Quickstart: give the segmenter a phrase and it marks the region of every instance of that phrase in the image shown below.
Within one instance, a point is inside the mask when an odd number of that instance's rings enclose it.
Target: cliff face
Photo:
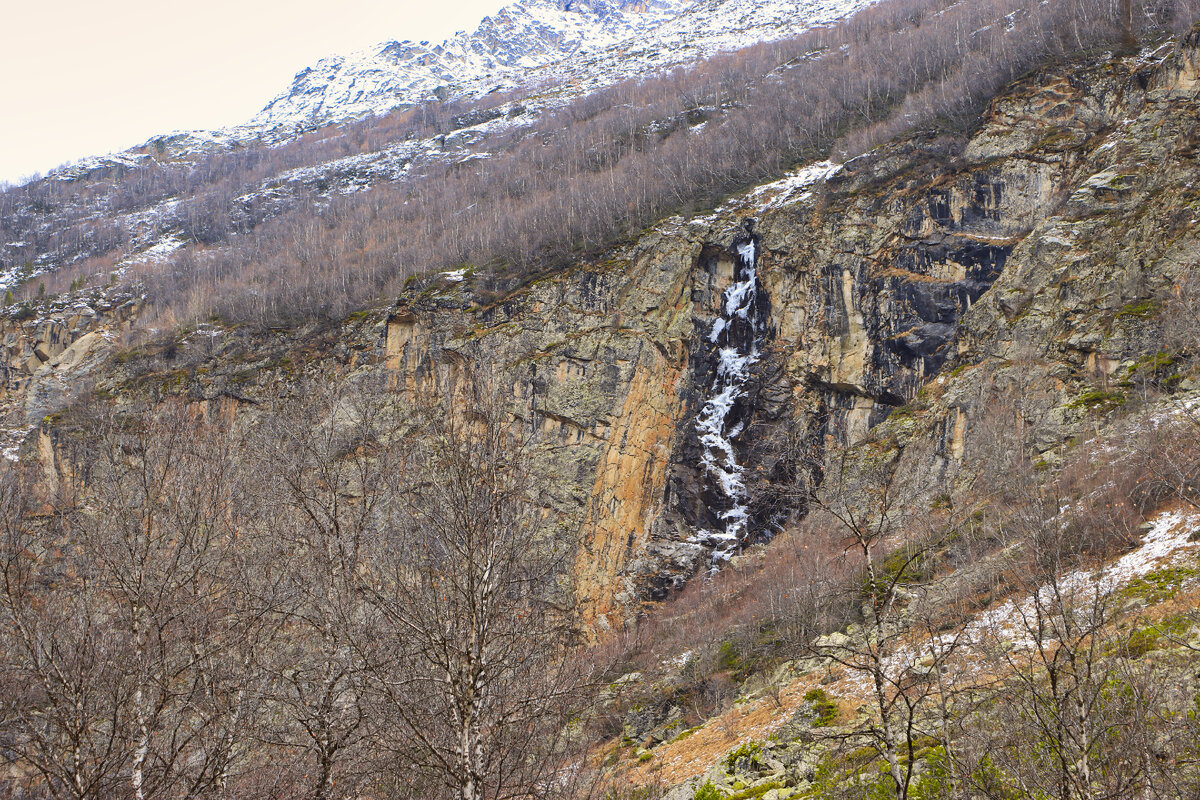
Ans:
[[[19,319],[0,319],[0,458],[14,460],[29,432],[47,415],[59,411],[90,388],[93,380],[136,315],[137,302],[126,296],[100,297],[95,303],[56,310],[43,318]]]
[[[725,360],[750,354],[714,336],[745,276],[735,242],[745,218],[757,218],[757,302],[764,315],[754,353],[723,426],[746,484],[748,522],[743,544],[768,539],[787,519],[771,498],[773,486],[820,480],[826,450],[883,438],[914,493],[944,492],[985,434],[989,408],[1016,387],[1038,448],[1053,460],[1055,447],[1080,430],[1088,409],[1074,401],[1091,387],[1114,384],[1160,345],[1152,315],[1154,302],[1195,259],[1197,64],[1193,42],[1180,47],[1032,77],[997,100],[969,141],[930,137],[895,142],[837,168],[819,166],[736,199],[704,219],[670,219],[607,261],[546,280],[487,308],[470,309],[471,280],[434,286],[435,299],[414,299],[389,323],[388,354],[403,372],[427,371],[438,347],[504,368],[532,426],[544,433],[545,470],[553,479],[547,501],[583,542],[576,568],[580,595],[597,624],[614,623],[633,601],[657,597],[707,565],[720,544],[706,535],[726,524],[730,504],[706,464],[703,420]]]
[[[207,337],[203,354],[192,345],[190,367],[162,388],[205,401],[220,395],[269,403],[291,377],[287,364],[335,359],[362,369],[387,369],[402,386],[447,385],[465,360],[485,364],[535,438],[546,507],[578,546],[573,583],[586,620],[600,630],[617,625],[640,601],[655,598],[748,545],[768,539],[804,509],[786,501],[796,484],[820,482],[831,450],[881,440],[914,494],[945,491],[986,435],[985,421],[996,399],[1018,388],[1037,446],[1047,457],[1083,424],[1087,409],[1074,401],[1088,388],[1113,384],[1159,347],[1153,301],[1196,261],[1200,62],[1194,41],[1160,51],[1032,76],[998,99],[970,139],[927,136],[899,140],[842,165],[818,165],[735,199],[704,218],[670,218],[598,263],[584,263],[487,302],[487,278],[451,273],[433,277],[406,293],[384,319],[357,320],[314,338],[303,332],[284,336],[249,358],[235,331]],[[9,404],[27,409],[22,424],[67,402],[38,390],[64,353],[128,319],[117,309],[88,320],[63,321],[69,336],[11,323],[5,338]],[[137,383],[128,370],[111,364],[98,378],[100,388],[121,393]]]
[[[539,442],[539,470],[546,504],[556,512],[564,529],[578,538],[577,591],[588,619],[602,626],[644,592],[630,578],[631,563],[645,555],[651,523],[664,511],[664,481],[684,425],[691,376],[689,350],[694,332],[697,246],[652,234],[614,260],[540,282],[485,308],[474,306],[469,281],[438,280],[425,298],[415,298],[387,320],[386,362],[405,384],[449,380],[444,364],[458,357],[484,363],[504,376],[496,384],[509,390]],[[696,550],[675,567],[689,574]]]

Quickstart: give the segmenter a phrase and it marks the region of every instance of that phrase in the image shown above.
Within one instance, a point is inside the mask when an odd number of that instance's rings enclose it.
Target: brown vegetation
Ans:
[[[3,238],[27,241],[11,261],[53,251],[58,264],[121,247],[120,229],[91,221],[90,203],[105,203],[107,215],[170,197],[180,201],[156,223],[193,243],[163,265],[147,265],[128,276],[146,283],[152,301],[180,321],[218,315],[232,321],[294,321],[322,315],[335,318],[398,288],[408,275],[467,265],[508,272],[510,283],[616,241],[673,212],[699,208],[805,159],[853,155],[904,130],[931,124],[958,131],[972,126],[981,108],[1003,85],[1037,65],[1125,41],[1129,32],[1129,10],[1109,0],[1066,0],[1052,4],[990,1],[894,0],[867,8],[843,24],[710,59],[692,68],[617,85],[541,115],[536,124],[486,138],[480,146],[492,155],[460,164],[421,158],[405,178],[356,193],[323,195],[320,185],[253,195],[287,169],[382,146],[400,135],[436,136],[509,98],[479,106],[429,105],[341,129],[317,130],[282,147],[221,151],[193,165],[154,162],[79,181],[44,181],[0,194]],[[1134,30],[1151,36],[1194,19],[1192,0],[1132,4]],[[59,282],[63,287],[84,273],[68,268]],[[54,226],[37,224],[58,214]]]
[[[824,487],[807,488],[807,519],[760,553],[749,553],[713,579],[698,581],[648,614],[630,645],[631,666],[661,682],[630,702],[680,707],[726,676],[741,683],[692,706],[686,725],[705,723],[704,733],[653,747],[653,758],[620,774],[617,782],[669,775],[673,783],[696,774],[747,737],[764,739],[800,707],[798,695],[818,682],[851,705],[838,724],[803,734],[831,751],[827,781],[809,790],[812,797],[1082,798],[1191,797],[1200,785],[1194,681],[1189,670],[1200,617],[1190,605],[1196,563],[1186,553],[1157,563],[1154,580],[1114,586],[1098,579],[1104,564],[1138,546],[1150,520],[1171,509],[1195,513],[1200,460],[1195,410],[1167,382],[1144,387],[1143,405],[1131,403],[1107,428],[1061,452],[1062,466],[1052,469],[1031,446],[1038,423],[1035,387],[1017,387],[979,415],[988,446],[975,451],[963,471],[978,480],[957,483],[926,508],[912,502],[893,441],[830,457]],[[1187,331],[1194,316],[1186,289],[1196,274],[1188,271],[1155,321],[1167,331]],[[1195,332],[1168,336],[1172,353],[1192,353]],[[1172,369],[1194,375],[1194,357],[1180,354]],[[681,672],[671,658],[691,651]],[[782,718],[769,725],[771,697]],[[804,666],[778,671],[791,658]]]
[[[61,445],[70,465],[70,478],[53,497],[11,469],[0,475],[0,682],[0,756],[8,792],[34,798],[327,798],[353,796],[471,800],[519,796],[537,786],[544,797],[573,793],[584,773],[569,769],[572,740],[563,738],[591,672],[568,657],[577,629],[559,586],[567,543],[538,534],[547,529],[522,467],[525,452],[507,417],[466,382],[473,415],[453,416],[437,400],[415,404],[365,380],[311,384],[303,399],[285,402],[248,431],[231,429],[220,413],[176,403],[120,414],[103,407],[78,410]]]

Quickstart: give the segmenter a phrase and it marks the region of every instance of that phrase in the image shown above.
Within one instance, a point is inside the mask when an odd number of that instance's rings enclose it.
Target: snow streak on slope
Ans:
[[[1016,597],[975,616],[963,629],[925,636],[915,636],[884,657],[882,667],[890,683],[898,684],[913,674],[924,674],[934,663],[954,685],[968,686],[978,679],[994,680],[992,672],[981,669],[980,659],[1003,652],[1010,664],[1040,658],[1045,651],[1053,652],[1059,627],[1055,620],[1060,615],[1077,616],[1085,620],[1114,593],[1159,570],[1180,567],[1181,588],[1193,589],[1197,583],[1191,569],[1200,550],[1200,515],[1187,510],[1164,511],[1153,518],[1139,546],[1124,555],[1093,570],[1079,570],[1059,576],[1053,584],[1045,584],[1029,595]],[[840,696],[868,697],[874,689],[869,670],[852,670],[836,685]]]
[[[1200,528],[1200,514],[1173,511],[1161,513],[1153,519],[1139,547],[1097,570],[1080,570],[1061,576],[1056,585],[1042,586],[1034,596],[1010,600],[980,615],[967,631],[971,642],[985,640],[988,636],[1010,642],[1013,649],[1028,649],[1034,646],[1030,631],[1036,630],[1039,615],[1059,613],[1061,606],[1092,606],[1119,589],[1157,569],[1188,561],[1200,550],[1196,535]]]
[[[758,360],[764,320],[760,318],[759,289],[757,274],[757,237],[747,236],[735,242],[736,282],[724,292],[720,317],[714,323],[708,338],[718,349],[716,374],[710,395],[697,418],[696,429],[702,449],[701,462],[721,505],[727,507],[716,512],[724,527],[718,531],[699,530],[694,540],[713,548],[712,561],[714,569],[734,555],[746,542],[750,532],[749,497],[744,480],[744,468],[738,461],[735,442],[745,429],[744,411],[739,406],[739,401],[746,397],[751,368]]]

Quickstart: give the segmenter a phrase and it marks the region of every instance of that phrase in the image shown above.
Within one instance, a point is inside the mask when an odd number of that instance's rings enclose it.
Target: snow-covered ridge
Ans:
[[[266,127],[335,122],[441,97],[473,98],[495,91],[553,84],[572,97],[624,80],[687,63],[724,51],[791,36],[814,27],[831,24],[870,4],[873,0],[519,0],[484,19],[474,32],[461,32],[442,43],[387,41],[355,53],[327,58],[295,75],[292,84],[265,107],[251,124]]]
[[[474,32],[461,32],[437,46],[427,42],[387,41],[361,51],[324,59],[297,74],[289,88],[271,101],[255,119],[255,124],[270,125],[333,121],[373,113],[383,113],[395,107],[447,96],[476,96],[498,89],[511,89],[523,83],[530,70],[582,52],[596,51],[645,33],[691,4],[693,0],[520,0],[485,18]]]

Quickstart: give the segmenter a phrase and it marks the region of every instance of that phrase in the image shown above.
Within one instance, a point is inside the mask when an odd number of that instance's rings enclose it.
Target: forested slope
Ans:
[[[464,107],[442,102],[310,135],[279,147],[215,152],[198,162],[160,160],[2,193],[4,226],[33,266],[3,321],[7,437],[0,486],[0,782],[18,797],[247,797],[978,798],[1193,797],[1197,788],[1195,686],[1200,293],[1197,195],[1200,46],[1187,5],[887,1],[834,26],[605,90],[524,121],[517,96]],[[390,178],[369,167],[410,149]]]

